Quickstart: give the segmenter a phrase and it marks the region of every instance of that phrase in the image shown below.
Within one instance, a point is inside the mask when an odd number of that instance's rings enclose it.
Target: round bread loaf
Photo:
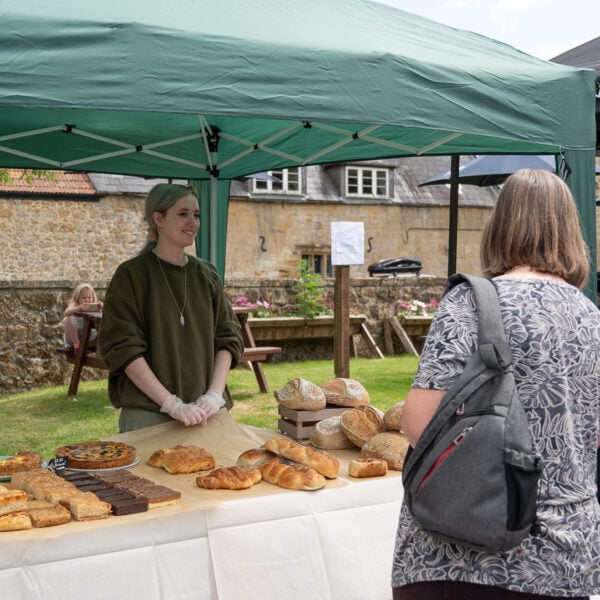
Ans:
[[[370,403],[370,399],[367,390],[356,380],[345,378],[336,378],[322,385],[321,387],[328,403],[341,406],[354,407]]]
[[[388,468],[393,470],[402,471],[404,462],[409,446],[408,440],[403,434],[394,432],[379,433],[369,439],[363,446],[361,450],[361,458],[380,458],[386,461]]]
[[[294,378],[286,383],[280,390],[275,390],[274,395],[277,402],[289,409],[302,410],[320,410],[326,407],[326,399],[322,389],[310,382],[301,378]]]
[[[352,460],[349,464],[349,475],[353,477],[362,477],[381,476],[387,474],[387,464],[385,460],[376,458],[361,458]]]
[[[341,428],[341,416],[334,416],[322,420],[318,422],[312,427],[310,437],[310,444],[318,448],[329,450],[354,448],[355,446],[344,433]]]
[[[261,466],[276,456],[275,454],[264,448],[253,448],[255,449],[250,449],[242,453],[237,459],[236,466],[244,470],[260,469]]]
[[[384,428],[389,431],[402,431],[402,420],[403,402],[399,402],[391,407],[384,413],[383,420]]]
[[[383,431],[383,421],[381,412],[374,408],[368,405],[363,405],[344,412],[341,416],[341,428],[344,433],[354,444],[360,448],[374,435]]]

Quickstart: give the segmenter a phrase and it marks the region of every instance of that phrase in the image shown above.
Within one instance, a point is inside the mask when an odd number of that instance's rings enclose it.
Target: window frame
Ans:
[[[303,195],[303,188],[301,167],[290,167],[279,169],[273,169],[265,172],[282,180],[279,182],[268,180],[263,180],[252,178],[252,183],[251,188],[253,194],[272,194],[292,196],[299,196]],[[297,185],[298,190],[293,190],[289,189],[291,171],[295,171],[296,175],[294,185]],[[273,189],[273,185],[281,185],[281,189]]]
[[[390,175],[391,171],[390,167],[370,166],[346,165],[344,171],[344,189],[345,197],[351,198],[391,199],[391,182]],[[381,194],[377,193],[378,185],[378,174],[385,174],[385,193]],[[350,192],[350,171],[356,171],[356,182],[357,192]],[[364,175],[370,174],[370,181],[371,193],[365,192],[366,185]]]

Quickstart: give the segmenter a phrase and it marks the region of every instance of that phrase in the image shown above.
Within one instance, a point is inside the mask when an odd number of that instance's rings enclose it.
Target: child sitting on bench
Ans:
[[[98,310],[102,310],[103,304],[97,297],[95,290],[89,283],[81,283],[75,287],[68,305],[64,312],[65,317],[62,322],[64,331],[63,340],[66,348],[73,348],[74,353],[77,355],[83,331],[83,318],[75,316],[75,312],[85,312]],[[97,333],[96,329],[92,329],[90,336],[90,342],[95,348]]]

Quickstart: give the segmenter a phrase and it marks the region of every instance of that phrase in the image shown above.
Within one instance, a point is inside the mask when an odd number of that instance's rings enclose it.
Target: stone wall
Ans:
[[[56,280],[42,282],[0,282],[0,395],[68,383],[72,369],[63,356],[56,353],[54,348],[62,346],[61,318],[77,280]],[[351,311],[367,315],[368,327],[383,351],[382,319],[393,315],[395,304],[400,301],[415,299],[426,301],[440,298],[445,280],[436,278],[399,277],[382,279],[376,278],[351,280]],[[252,300],[266,300],[283,315],[288,311],[293,302],[293,280],[277,280],[238,279],[227,281],[226,290],[232,300],[244,296]],[[329,358],[333,356],[332,343],[322,341],[285,343],[283,356],[276,360],[296,361],[311,358]],[[106,378],[106,372],[84,367],[82,380]],[[104,297],[108,280],[90,280],[100,297]],[[333,280],[328,280],[323,294],[333,298]]]

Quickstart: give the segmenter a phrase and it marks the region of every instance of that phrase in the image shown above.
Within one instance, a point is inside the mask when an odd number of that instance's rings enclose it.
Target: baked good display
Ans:
[[[344,412],[341,416],[341,429],[345,434],[357,447],[362,448],[365,442],[374,435],[383,431],[383,421],[382,416],[378,410],[368,405],[363,405]]]
[[[269,483],[291,490],[312,491],[323,488],[326,484],[325,477],[312,468],[283,458],[277,457],[262,466],[261,469],[262,478]]]
[[[409,446],[408,440],[403,434],[395,432],[386,432],[377,434],[368,440],[363,446],[361,450],[361,458],[380,458],[386,461],[389,469],[402,471],[404,462]]]
[[[338,459],[329,453],[323,450],[306,446],[284,437],[275,437],[264,443],[263,447],[277,455],[307,466],[313,468],[319,473],[329,478],[337,478],[339,469],[339,463]]]
[[[325,383],[321,387],[328,403],[340,406],[356,407],[370,402],[369,394],[362,384],[355,380],[347,378],[337,378]]]
[[[325,395],[321,388],[310,382],[304,379],[296,377],[289,381],[279,390],[274,390],[274,395],[277,402],[289,409],[302,410],[312,410],[314,411],[323,409],[326,405],[326,400]]]
[[[121,442],[107,441],[92,441],[82,443],[72,444],[60,447],[55,450],[55,457],[66,457],[67,461],[67,466],[71,468],[91,470],[124,467],[133,463],[136,457],[136,449],[132,446]]]
[[[354,444],[341,429],[341,416],[333,416],[324,419],[318,422],[312,427],[309,440],[311,445],[321,449],[329,450],[355,448]]]
[[[25,507],[28,499],[28,495],[25,491],[18,489],[9,489],[4,486],[0,486],[0,516],[6,514],[23,510]]]
[[[32,523],[29,514],[25,511],[15,511],[4,514],[0,516],[0,532],[22,530],[32,528]]]
[[[191,473],[199,471],[209,470],[215,468],[215,460],[212,454],[200,447],[191,445],[189,446],[178,445],[171,447],[157,450],[152,454],[148,460],[148,464],[153,467],[164,468],[168,473],[175,474]]]
[[[129,492],[138,498],[145,499],[150,509],[173,504],[179,501],[181,497],[181,493],[165,486],[156,484],[150,480],[142,477],[136,477],[136,479],[131,479],[113,484],[114,487]]]
[[[245,470],[234,466],[235,467],[225,467],[219,468],[206,475],[201,475],[196,478],[196,485],[202,488],[215,490],[218,489],[224,489],[237,490],[250,488],[261,480],[261,471],[258,469]]]
[[[402,431],[402,414],[403,410],[404,402],[399,402],[391,407],[384,413],[383,420],[384,428],[389,431]]]
[[[34,469],[38,469],[41,467],[42,457],[40,453],[27,451],[18,451],[14,456],[2,459],[0,459],[0,476],[12,475],[14,473],[24,471],[29,471]]]
[[[359,459],[353,459],[349,464],[349,475],[353,477],[369,477],[386,475],[387,471],[387,463],[385,460],[377,458],[361,458]]]
[[[238,458],[236,462],[236,466],[244,470],[259,469],[264,464],[276,456],[275,454],[264,448],[253,448],[255,449],[250,449],[242,453]]]

